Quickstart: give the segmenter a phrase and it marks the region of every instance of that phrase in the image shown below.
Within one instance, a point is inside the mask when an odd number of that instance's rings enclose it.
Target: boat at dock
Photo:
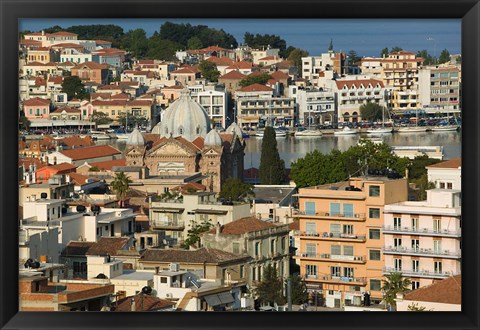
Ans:
[[[347,126],[343,128],[343,129],[335,131],[334,134],[335,135],[353,135],[358,133],[358,129],[353,129]]]

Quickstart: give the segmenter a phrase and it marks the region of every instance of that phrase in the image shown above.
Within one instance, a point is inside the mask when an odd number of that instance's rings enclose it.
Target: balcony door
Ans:
[[[401,218],[397,217],[394,217],[394,229],[396,230],[400,230],[401,228]]]
[[[402,259],[394,259],[394,267],[395,271],[401,271],[402,269]]]
[[[411,247],[414,252],[418,252],[419,250],[419,245],[420,247],[419,240],[420,239],[412,239],[411,242]]]
[[[415,272],[419,272],[419,260],[412,260],[412,271]]]
[[[433,247],[434,253],[439,254],[443,251],[442,250],[441,240],[434,240],[433,243]]]

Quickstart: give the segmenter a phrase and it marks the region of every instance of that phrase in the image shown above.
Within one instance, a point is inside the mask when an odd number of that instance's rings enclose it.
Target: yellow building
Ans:
[[[362,305],[364,292],[370,292],[372,303],[382,300],[381,284],[383,262],[382,247],[384,242],[381,230],[383,223],[383,213],[384,205],[407,200],[408,184],[406,179],[391,179],[381,176],[350,178],[348,181],[325,185],[298,189],[300,227],[296,235],[300,242],[295,258],[301,269],[301,275],[305,278],[309,291],[319,293],[327,307],[341,307],[345,305]]]

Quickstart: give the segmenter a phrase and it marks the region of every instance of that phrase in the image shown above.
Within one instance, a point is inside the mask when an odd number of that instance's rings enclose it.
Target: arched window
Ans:
[[[169,135],[168,134],[168,127],[166,127],[165,130],[165,134]]]
[[[184,130],[183,127],[179,127],[179,134],[182,135],[183,135]]]
[[[197,126],[196,129],[196,134],[200,134],[200,126]]]

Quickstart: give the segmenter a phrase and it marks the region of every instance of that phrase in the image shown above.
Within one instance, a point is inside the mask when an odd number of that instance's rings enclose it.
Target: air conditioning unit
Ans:
[[[180,268],[179,269],[179,264],[177,263],[170,263],[170,271],[174,272],[178,272]]]
[[[121,217],[122,215],[122,211],[116,211],[116,217]]]
[[[173,298],[173,294],[171,293],[166,293],[166,298]]]

